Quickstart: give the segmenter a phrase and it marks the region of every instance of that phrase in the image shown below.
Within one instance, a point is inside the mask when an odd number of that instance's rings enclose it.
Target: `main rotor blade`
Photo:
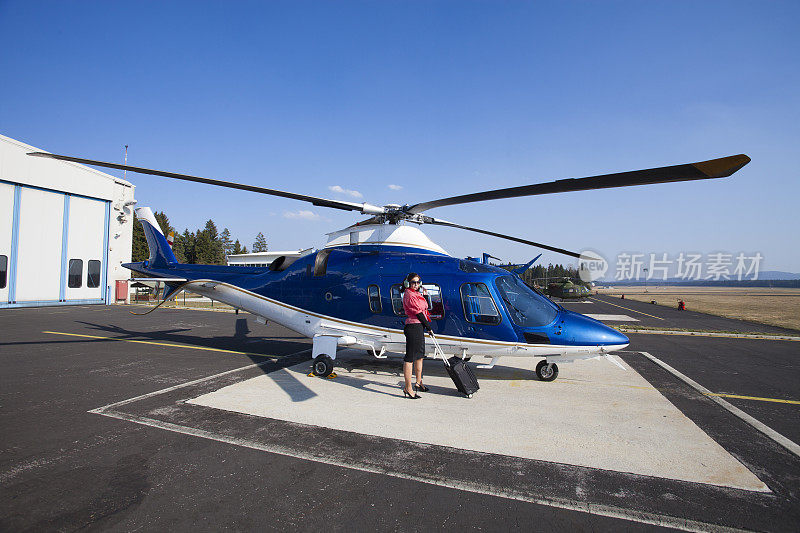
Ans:
[[[487,191],[457,196],[416,204],[405,210],[406,213],[417,214],[433,208],[451,205],[506,198],[567,192],[673,182],[728,177],[750,162],[750,157],[741,154],[721,158],[693,163],[588,177],[563,179],[550,182]]]
[[[350,211],[357,211],[369,214],[377,214],[385,212],[383,208],[365,203],[361,204],[327,199],[272,189],[237,183],[157,170],[86,159],[76,157],[40,152],[31,152],[29,156],[41,157],[73,162],[89,165],[124,170],[136,173],[145,174],[201,183],[288,198],[309,202],[316,206],[327,207]]]
[[[581,254],[567,250],[520,238],[506,235],[486,230],[461,225],[427,216],[425,216],[424,221],[431,224],[452,227],[466,230],[488,235],[505,239],[537,247],[577,258],[581,258]]]

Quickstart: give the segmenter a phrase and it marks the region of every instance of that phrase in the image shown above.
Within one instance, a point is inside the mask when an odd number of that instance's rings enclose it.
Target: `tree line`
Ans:
[[[545,280],[556,281],[556,278],[568,278],[576,281],[580,279],[577,267],[566,266],[559,264],[548,264],[548,266],[536,265],[524,272],[521,276],[524,282],[531,286],[535,284],[542,286],[545,284]],[[520,265],[507,264],[509,265],[499,265],[503,268],[510,270]]]
[[[204,228],[192,232],[186,229],[182,233],[178,233],[170,224],[168,217],[164,212],[155,212],[154,215],[165,236],[174,233],[173,252],[178,262],[192,264],[225,264],[227,255],[244,254],[249,253],[247,246],[243,246],[238,239],[233,239],[228,228],[224,228],[222,232],[218,231],[216,224],[211,220],[207,221]],[[132,253],[132,262],[138,262],[146,260],[149,256],[149,250],[142,225],[138,218],[134,218]],[[253,244],[253,252],[268,252],[268,246],[264,234],[259,232]]]

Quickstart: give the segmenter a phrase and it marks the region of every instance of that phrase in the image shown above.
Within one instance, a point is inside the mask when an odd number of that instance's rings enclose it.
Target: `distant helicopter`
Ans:
[[[403,332],[402,281],[409,272],[418,272],[427,292],[433,329],[444,351],[467,359],[476,355],[490,357],[491,362],[478,368],[491,368],[503,357],[539,357],[535,372],[540,380],[553,381],[558,375],[557,363],[606,355],[629,345],[627,336],[589,317],[563,309],[539,292],[528,287],[517,274],[494,266],[451,256],[415,225],[430,224],[452,227],[506,239],[579,258],[576,252],[482,229],[469,227],[423,214],[438,207],[482,201],[565,192],[727,177],[751,161],[745,154],[701,162],[590,177],[567,179],[462,195],[409,205],[353,203],[230,182],[62,155],[37,152],[29,155],[215,185],[304,201],[317,206],[358,212],[371,217],[331,234],[325,247],[302,257],[279,257],[268,267],[178,264],[149,207],[135,209],[143,226],[151,254],[146,261],[124,265],[127,269],[165,282],[164,302],[184,288],[272,321],[312,338],[312,373],[325,377],[333,371],[338,346],[366,349],[380,359],[388,352],[403,352],[405,344]]]
[[[567,277],[548,283],[545,291],[545,293],[552,298],[559,298],[562,300],[581,300],[589,297],[590,293],[587,287],[579,283],[575,283],[572,279]]]

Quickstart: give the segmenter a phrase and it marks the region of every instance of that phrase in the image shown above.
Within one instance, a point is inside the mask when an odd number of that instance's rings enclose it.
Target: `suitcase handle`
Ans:
[[[438,354],[442,359],[446,366],[450,366],[449,362],[435,337],[434,333],[432,331],[428,331],[430,336],[433,341],[435,348],[435,354]]]

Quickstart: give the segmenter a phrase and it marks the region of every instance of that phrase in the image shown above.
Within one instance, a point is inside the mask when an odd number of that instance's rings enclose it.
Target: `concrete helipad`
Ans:
[[[661,393],[626,364],[627,372],[602,360],[589,360],[561,366],[561,376],[550,384],[536,380],[533,368],[538,360],[506,358],[493,369],[476,371],[482,388],[471,400],[458,395],[439,361],[425,361],[425,382],[432,390],[414,402],[401,397],[400,361],[375,361],[353,353],[341,352],[337,378],[331,379],[308,377],[309,363],[303,363],[250,379],[193,399],[187,403],[239,413],[352,432],[476,451],[763,492],[769,491],[765,484],[674,406]]]

